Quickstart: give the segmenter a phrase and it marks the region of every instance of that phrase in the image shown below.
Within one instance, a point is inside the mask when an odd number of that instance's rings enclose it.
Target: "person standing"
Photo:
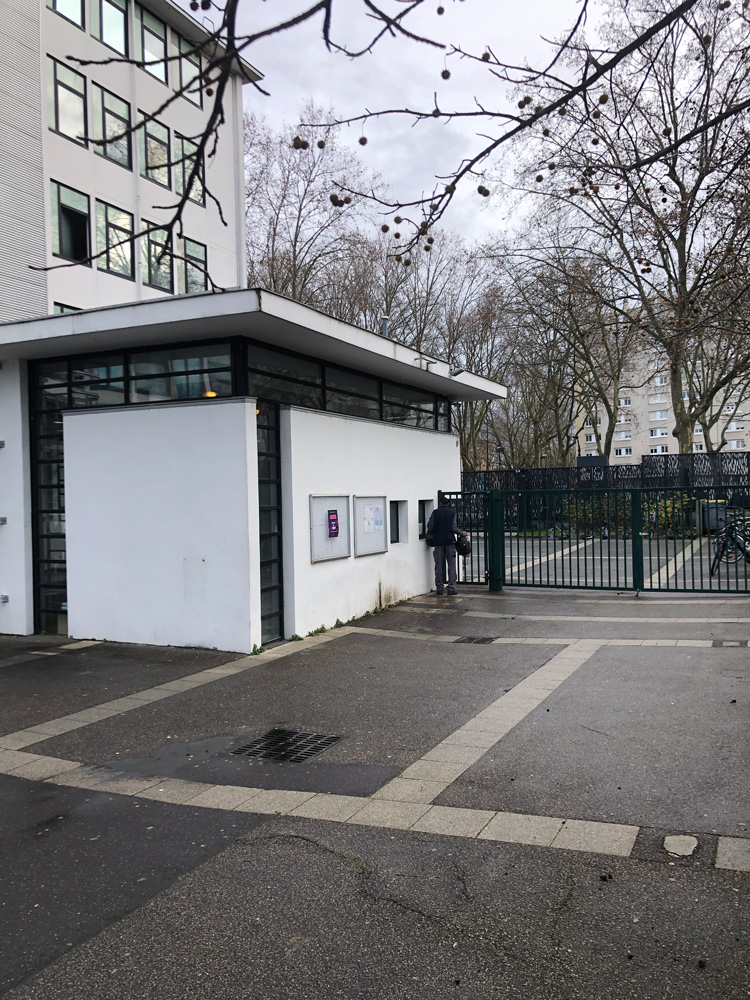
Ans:
[[[438,596],[442,595],[444,587],[443,574],[443,560],[447,565],[447,593],[455,596],[457,579],[455,539],[457,535],[467,533],[458,528],[456,511],[450,507],[447,496],[441,495],[438,508],[431,513],[427,527],[427,533],[432,532],[434,543],[435,577],[436,591]]]

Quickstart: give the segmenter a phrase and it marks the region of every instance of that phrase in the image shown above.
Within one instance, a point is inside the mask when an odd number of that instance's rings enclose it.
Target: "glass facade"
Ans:
[[[283,635],[283,605],[279,405],[283,403],[446,431],[450,430],[449,400],[296,354],[273,349],[243,338],[175,345],[30,362],[30,407],[32,462],[32,496],[36,630],[51,633],[66,632],[67,622],[64,471],[62,411],[72,409],[161,403],[235,396],[258,398],[258,466],[260,509],[262,641],[270,641]]]

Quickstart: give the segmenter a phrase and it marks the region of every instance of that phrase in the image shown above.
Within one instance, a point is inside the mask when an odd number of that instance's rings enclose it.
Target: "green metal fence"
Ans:
[[[472,538],[472,553],[465,559],[459,558],[459,582],[485,584],[495,591],[504,585],[646,591],[750,593],[750,486],[647,489],[489,491],[446,493],[457,512],[458,523]]]

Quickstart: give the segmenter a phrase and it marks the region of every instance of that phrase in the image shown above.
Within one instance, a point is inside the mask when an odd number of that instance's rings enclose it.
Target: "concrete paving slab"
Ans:
[[[432,806],[417,822],[412,825],[411,830],[418,832],[473,838],[478,836],[482,830],[496,814],[491,811],[469,810],[457,808],[449,808],[437,806]]]
[[[291,811],[289,815],[335,822],[346,822],[363,807],[367,800],[357,797],[321,793],[313,796]]]
[[[201,782],[192,782],[175,779],[169,779],[154,784],[139,793],[139,797],[180,805],[188,803],[200,793],[213,790],[216,786],[208,785]]]
[[[9,773],[18,767],[36,760],[40,759],[40,755],[24,751],[6,750],[0,750],[0,772],[5,773]]]
[[[437,782],[452,782],[467,770],[465,765],[419,760],[402,772],[401,777],[405,779],[420,779]]]
[[[235,807],[238,811],[253,812],[265,814],[286,813],[290,812],[311,798],[316,793],[287,790],[258,790],[256,794],[249,800]]]
[[[418,803],[430,803],[448,787],[449,783],[429,780],[394,778],[371,796],[374,800],[381,799],[396,801]]]
[[[191,806],[219,809],[232,810],[247,802],[261,791],[260,789],[228,785],[213,785],[190,800]]]
[[[730,837],[718,837],[716,868],[745,872],[750,872],[750,840]]]
[[[4,736],[0,736],[0,749],[11,750],[19,750],[39,742],[44,739],[48,738],[46,734],[43,734],[33,730],[22,730],[17,732],[7,734]]]
[[[430,805],[410,802],[400,802],[384,800],[371,800],[349,818],[348,822],[353,824],[404,830],[409,829],[430,807]]]
[[[421,760],[463,764],[473,764],[484,755],[485,749],[446,742],[442,742],[423,756]]]
[[[552,842],[551,847],[628,857],[631,852],[639,830],[637,826],[598,823],[573,819],[567,819]]]
[[[505,812],[497,812],[479,835],[480,839],[495,840],[511,843],[539,846],[550,846],[561,828],[564,820],[553,817],[517,814]]]
[[[80,762],[70,761],[48,757],[41,757],[35,761],[21,765],[17,768],[5,772],[15,777],[33,780],[43,780],[57,776],[80,767]]]

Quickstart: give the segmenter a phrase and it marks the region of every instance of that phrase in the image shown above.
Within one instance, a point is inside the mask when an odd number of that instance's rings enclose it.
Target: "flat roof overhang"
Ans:
[[[250,289],[169,297],[15,322],[0,325],[0,360],[22,359],[26,360],[218,338],[240,336],[393,381],[411,385],[460,401],[497,399],[506,397],[506,387],[466,371],[451,376],[449,364],[265,290]]]

